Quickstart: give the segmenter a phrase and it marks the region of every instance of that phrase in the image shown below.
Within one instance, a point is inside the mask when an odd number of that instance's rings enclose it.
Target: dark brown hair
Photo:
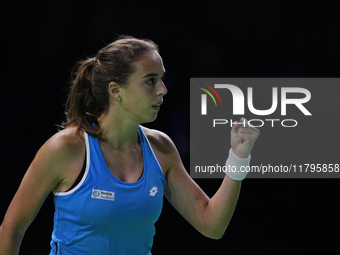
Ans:
[[[150,40],[143,39],[139,39],[129,36],[123,36],[100,50],[94,57],[78,62],[75,67],[73,74],[73,79],[71,85],[70,90],[66,104],[66,121],[61,124],[65,128],[73,125],[77,126],[78,131],[84,131],[93,136],[99,136],[103,131],[98,122],[98,118],[107,111],[109,106],[108,85],[112,81],[124,86],[127,83],[130,76],[134,71],[132,65],[133,62],[138,60],[143,53],[156,50],[158,53],[158,48],[156,44]]]

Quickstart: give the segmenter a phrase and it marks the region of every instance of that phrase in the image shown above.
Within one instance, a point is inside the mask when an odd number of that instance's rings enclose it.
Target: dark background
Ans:
[[[145,2],[91,1],[45,1],[35,2],[2,0],[0,6],[1,28],[1,123],[0,218],[2,219],[10,202],[16,191],[25,172],[36,152],[45,141],[57,131],[56,125],[64,119],[63,109],[70,72],[75,62],[93,54],[122,34],[152,39],[159,45],[167,73],[165,82],[169,91],[157,120],[148,126],[162,130],[172,138],[180,151],[185,165],[189,170],[189,77],[339,77],[339,10],[334,1],[275,1],[174,1],[170,4],[164,1]],[[153,254],[336,254],[339,245],[339,179],[249,179],[244,181],[240,198],[235,214],[224,237],[218,241],[210,240],[200,235],[165,201],[163,212],[157,225]],[[48,254],[53,215],[53,202],[50,196],[27,232],[22,245],[21,254]],[[198,179],[198,183],[209,196],[214,195],[222,180]],[[314,130],[315,137],[322,136],[332,124],[331,118],[322,130]],[[339,143],[339,135],[333,127],[334,137],[329,142],[330,148]],[[257,155],[261,155],[261,142],[255,148]],[[339,163],[339,158],[334,158],[334,162],[319,162],[324,163]],[[314,150],[312,145],[304,151]],[[328,153],[329,148],[325,146],[324,153]]]

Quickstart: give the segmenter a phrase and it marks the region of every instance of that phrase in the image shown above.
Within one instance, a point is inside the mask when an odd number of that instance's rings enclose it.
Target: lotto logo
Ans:
[[[150,191],[150,195],[149,193],[150,196],[155,196],[158,191],[158,188],[157,187],[153,187]]]

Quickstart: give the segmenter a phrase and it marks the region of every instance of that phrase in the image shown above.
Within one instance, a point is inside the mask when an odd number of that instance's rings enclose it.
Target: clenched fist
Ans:
[[[240,158],[247,158],[251,151],[253,147],[255,142],[259,136],[260,132],[257,128],[249,126],[248,121],[244,118],[242,118],[238,121],[236,123],[235,121],[231,130],[231,147],[234,153],[234,154]]]

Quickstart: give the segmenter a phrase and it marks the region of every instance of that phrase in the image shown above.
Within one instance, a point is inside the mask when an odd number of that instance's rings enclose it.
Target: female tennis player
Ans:
[[[160,131],[148,129],[139,124],[155,121],[167,90],[162,80],[165,74],[165,69],[157,47],[152,41],[130,37],[123,37],[100,50],[96,56],[79,63],[69,95],[66,108],[67,121],[63,125],[63,129],[50,138],[40,149],[29,167],[7,211],[0,229],[0,255],[18,254],[23,236],[50,192],[54,193],[55,211],[50,255],[61,254],[94,254],[98,255],[119,254],[147,255],[151,253],[156,222],[161,212],[164,196],[190,224],[205,236],[215,239],[221,238],[227,227],[235,208],[244,174],[239,171],[227,173],[219,189],[213,197],[209,198],[191,178],[185,169],[175,146],[169,137]],[[250,152],[259,134],[258,130],[247,125],[234,124],[231,131],[231,148],[227,163],[238,167],[249,162]]]

